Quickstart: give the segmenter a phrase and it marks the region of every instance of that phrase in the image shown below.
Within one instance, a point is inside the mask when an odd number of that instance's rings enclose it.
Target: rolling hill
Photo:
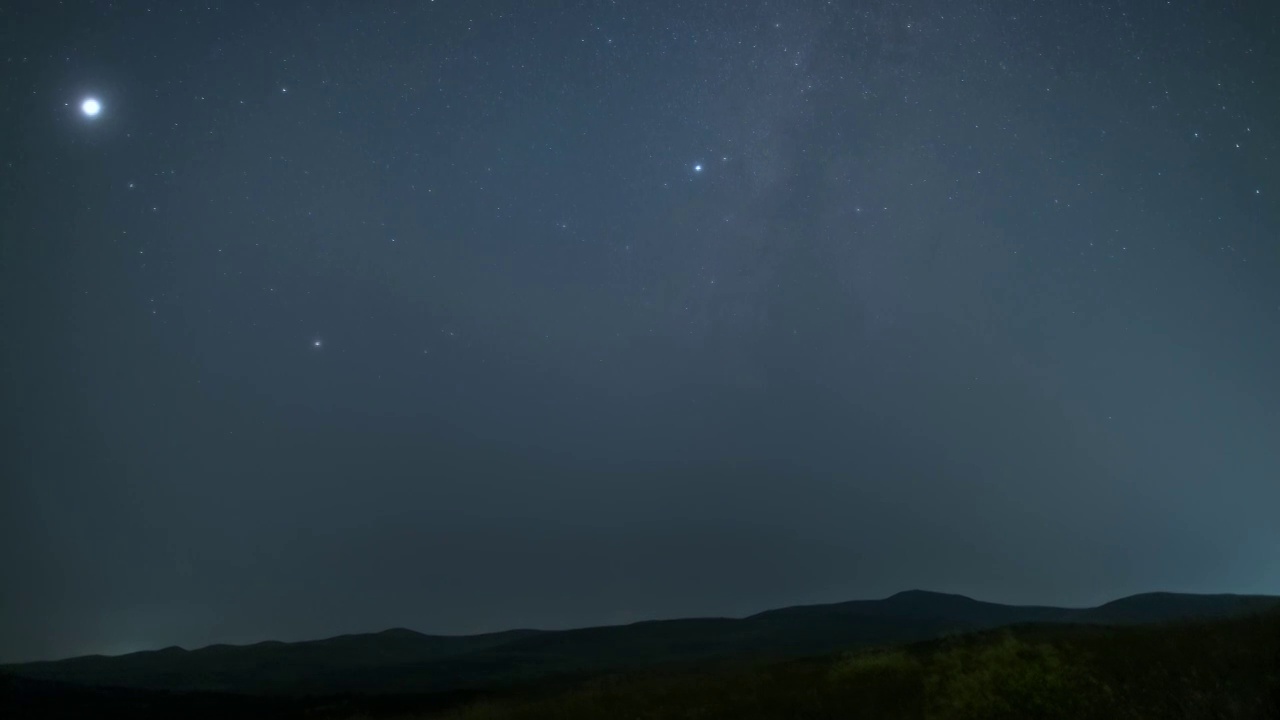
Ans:
[[[1,666],[0,670],[16,677],[86,686],[193,692],[218,692],[269,695],[324,695],[344,693],[424,693],[511,685],[554,676],[569,676],[664,665],[694,664],[723,659],[766,659],[815,655],[868,645],[919,641],[955,633],[1027,624],[1136,625],[1195,618],[1221,618],[1280,608],[1280,597],[1155,593],[1132,596],[1092,608],[1076,609],[987,603],[959,595],[909,590],[884,599],[782,608],[743,618],[710,618],[648,621],[625,625],[554,631],[520,630],[469,636],[434,636],[403,629],[295,643],[265,642],[245,646],[215,645],[191,651],[176,647],[112,657],[96,656]]]

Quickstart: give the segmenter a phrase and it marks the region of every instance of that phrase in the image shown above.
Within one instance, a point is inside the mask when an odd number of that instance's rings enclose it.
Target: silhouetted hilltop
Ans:
[[[1280,597],[1151,593],[1120,599],[1095,608],[1075,609],[990,603],[959,595],[912,590],[881,599],[781,608],[739,619],[707,618],[647,621],[624,625],[556,631],[517,630],[468,636],[427,635],[403,628],[296,643],[264,642],[246,646],[216,645],[190,651],[175,647],[114,657],[96,656],[4,666],[3,670],[17,676],[89,686],[162,690],[278,694],[389,693],[428,692],[496,686],[554,676],[735,658],[782,658],[828,653],[867,645],[918,641],[956,633],[1033,623],[1127,625],[1246,614],[1280,607]]]
[[[860,616],[928,621],[937,620],[968,625],[1007,624],[1021,622],[1056,621],[1076,611],[1061,608],[1028,606],[1016,606],[980,601],[961,595],[919,590],[907,590],[879,600],[862,600],[820,605],[797,606],[764,612],[752,617],[813,616]]]
[[[432,636],[405,629],[395,629],[376,633],[345,635],[319,640],[287,643],[272,640],[243,646],[220,644],[190,651],[175,647],[111,657],[96,655],[57,661],[4,666],[7,671],[23,676],[98,686],[197,691],[268,693],[277,692],[319,693],[352,689],[351,677],[377,676],[395,667],[439,661],[500,646],[540,631],[519,630],[468,636]]]
[[[1223,594],[1211,595],[1195,595],[1161,592],[1134,595],[1116,600],[1098,607],[1080,611],[1086,622],[1101,624],[1125,624],[1162,622],[1190,618],[1217,618],[1265,611],[1277,605],[1277,597]]]

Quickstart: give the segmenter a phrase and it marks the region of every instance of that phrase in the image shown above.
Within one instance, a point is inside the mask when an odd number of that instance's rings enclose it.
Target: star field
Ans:
[[[61,3],[2,10],[0,278],[6,384],[1,547],[13,589],[0,591],[0,661],[220,642],[303,639],[396,626],[448,633],[746,613],[780,605],[871,597],[917,586],[1003,601],[1079,605],[1146,590],[1279,593],[1280,417],[1280,203],[1279,11],[1268,3],[470,2],[424,3]]]

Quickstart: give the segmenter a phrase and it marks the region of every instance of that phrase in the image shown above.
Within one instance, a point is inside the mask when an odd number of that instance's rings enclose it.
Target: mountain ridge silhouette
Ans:
[[[885,598],[777,608],[740,618],[712,617],[645,620],[628,624],[557,630],[517,629],[471,635],[431,635],[401,627],[365,634],[350,634],[297,642],[264,641],[245,645],[217,644],[189,650],[176,646],[115,656],[89,655],[60,660],[0,665],[0,671],[21,677],[87,686],[176,691],[209,691],[254,694],[298,694],[438,692],[491,686],[546,677],[738,658],[781,658],[822,654],[860,646],[926,640],[952,633],[1034,623],[1102,625],[1124,625],[1226,617],[1280,608],[1280,596],[1152,592],[1128,596],[1088,608],[1007,605],[982,601],[958,594],[908,589]]]

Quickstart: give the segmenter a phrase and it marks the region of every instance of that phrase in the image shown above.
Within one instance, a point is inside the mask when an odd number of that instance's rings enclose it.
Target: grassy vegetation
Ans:
[[[571,690],[482,701],[441,713],[417,716],[448,720],[616,719],[620,720],[797,718],[880,718],[936,720],[1056,718],[1069,719],[1167,720],[1280,718],[1280,613],[1274,612],[1235,619],[1139,627],[1027,626],[954,637],[915,645],[864,650],[830,657],[696,673],[669,671],[615,675],[587,682]]]

